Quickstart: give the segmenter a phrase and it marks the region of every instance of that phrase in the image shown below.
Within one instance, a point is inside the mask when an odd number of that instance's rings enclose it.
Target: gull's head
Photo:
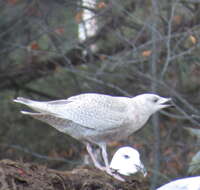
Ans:
[[[151,114],[155,113],[155,112],[160,110],[164,108],[166,108],[172,106],[172,100],[171,98],[167,98],[159,96],[155,94],[145,93],[147,94],[143,94],[133,97],[134,101],[136,101],[138,105],[142,105],[143,106],[152,112],[151,113]]]
[[[123,175],[129,176],[130,175],[138,172],[142,172],[146,177],[146,171],[140,159],[140,155],[138,151],[135,149],[131,147],[126,146],[119,149],[117,151],[114,155],[112,159],[110,164],[110,168],[117,171],[119,173]]]

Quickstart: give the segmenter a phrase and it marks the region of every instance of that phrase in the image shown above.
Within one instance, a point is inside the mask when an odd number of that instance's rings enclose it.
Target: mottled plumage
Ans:
[[[58,130],[71,136],[85,143],[88,151],[94,162],[96,167],[103,169],[94,157],[90,143],[94,143],[101,147],[102,151],[102,155],[106,166],[106,170],[109,170],[109,165],[107,157],[106,148],[107,143],[114,140],[117,141],[125,138],[142,127],[147,121],[152,114],[161,109],[170,106],[169,104],[164,104],[171,100],[168,98],[164,98],[154,94],[144,94],[136,96],[132,98],[126,97],[119,97],[107,95],[91,93],[85,94],[73,96],[65,100],[49,101],[35,101],[19,97],[13,101],[24,104],[36,111],[37,113],[22,111],[23,115],[24,113],[49,124]]]

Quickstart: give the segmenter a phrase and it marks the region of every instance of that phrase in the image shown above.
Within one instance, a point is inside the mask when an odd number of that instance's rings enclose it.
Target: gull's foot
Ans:
[[[114,177],[114,178],[123,182],[125,182],[125,178],[124,180],[120,175],[112,173],[110,175]]]
[[[104,168],[106,169],[106,173],[107,173],[115,178],[115,179],[125,182],[125,178],[124,180],[119,174],[115,173],[112,173],[115,171],[113,171],[109,168]]]
[[[98,164],[99,165],[95,165],[95,167],[102,171],[107,171],[106,167],[104,167]]]

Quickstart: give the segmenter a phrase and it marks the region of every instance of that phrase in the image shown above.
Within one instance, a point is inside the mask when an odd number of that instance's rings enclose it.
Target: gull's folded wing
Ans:
[[[127,119],[127,112],[128,102],[129,98],[119,97],[114,97],[106,95],[96,94],[81,94],[83,95],[74,96],[69,98],[65,100],[52,101],[46,102],[42,102],[34,101],[30,100],[30,103],[26,103],[18,101],[17,102],[25,104],[33,109],[42,113],[47,113],[56,117],[66,119],[74,122],[85,127],[97,130],[109,130],[120,127]]]

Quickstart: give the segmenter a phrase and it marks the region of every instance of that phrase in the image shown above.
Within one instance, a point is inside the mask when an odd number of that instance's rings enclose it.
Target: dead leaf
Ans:
[[[60,28],[58,28],[54,30],[55,33],[59,35],[63,35],[64,33],[64,28],[62,27]]]
[[[147,57],[151,55],[152,51],[150,50],[146,50],[142,52],[142,56]]]
[[[102,59],[102,61],[106,59],[108,57],[105,55],[100,55],[99,57],[101,61]]]
[[[79,23],[82,21],[83,13],[83,11],[81,11],[77,13],[75,17],[76,22]]]
[[[33,42],[29,45],[30,49],[34,50],[38,50],[39,48],[39,44],[37,42]]]
[[[192,35],[190,35],[189,38],[192,43],[195,44],[197,43],[197,39]]]
[[[97,4],[97,8],[101,9],[106,7],[106,3],[104,2],[100,2]]]
[[[18,0],[7,0],[7,3],[13,5],[15,5],[16,4]]]
[[[178,15],[174,16],[173,19],[174,23],[178,24],[177,25],[181,24],[182,20],[182,16]]]

